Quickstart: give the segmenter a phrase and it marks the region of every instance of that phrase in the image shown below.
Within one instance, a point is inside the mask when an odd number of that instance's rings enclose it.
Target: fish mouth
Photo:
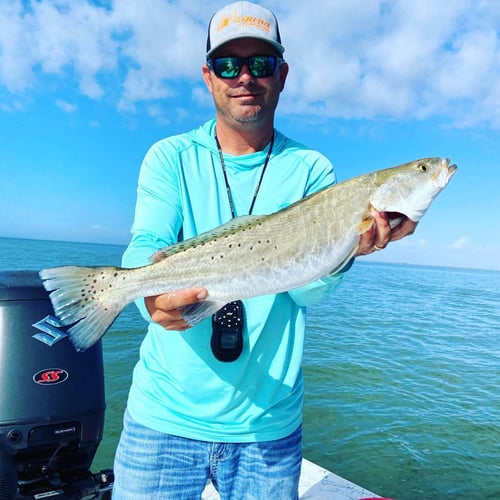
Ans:
[[[455,173],[458,167],[455,163],[451,164],[451,160],[447,158],[442,158],[441,163],[439,167],[433,175],[432,178],[440,188],[444,188],[448,183]]]

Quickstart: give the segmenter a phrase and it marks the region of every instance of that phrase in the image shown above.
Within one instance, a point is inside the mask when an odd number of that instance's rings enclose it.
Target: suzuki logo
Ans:
[[[34,382],[40,385],[55,385],[63,382],[67,380],[69,376],[68,372],[65,370],[56,368],[49,369],[43,370],[35,374],[33,377]]]
[[[68,336],[64,331],[58,330],[64,326],[58,319],[52,316],[48,315],[43,319],[36,323],[31,325],[44,333],[38,333],[32,336],[35,339],[51,347]]]

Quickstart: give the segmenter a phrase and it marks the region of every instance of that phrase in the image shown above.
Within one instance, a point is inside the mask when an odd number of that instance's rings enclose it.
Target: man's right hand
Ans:
[[[190,327],[183,318],[180,310],[182,307],[203,301],[208,295],[208,291],[204,288],[191,288],[178,290],[155,296],[145,297],[145,305],[151,317],[152,321],[159,324],[168,330],[184,331]]]

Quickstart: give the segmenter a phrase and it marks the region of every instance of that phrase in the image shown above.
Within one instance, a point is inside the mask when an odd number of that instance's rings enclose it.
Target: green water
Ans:
[[[327,301],[310,309],[304,359],[305,395],[304,408],[304,456],[342,476],[378,494],[400,500],[429,499],[500,499],[500,371],[500,272],[365,263],[360,259],[347,274],[342,285]],[[93,465],[94,470],[110,467],[121,427],[121,420],[133,369],[145,326],[132,305],[120,317],[104,340],[107,404],[105,434]],[[0,238],[0,269],[31,269],[64,264],[117,264],[124,247],[4,239]]]

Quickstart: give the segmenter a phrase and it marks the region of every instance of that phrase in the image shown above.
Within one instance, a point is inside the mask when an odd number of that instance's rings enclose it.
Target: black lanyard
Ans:
[[[238,300],[229,303],[212,316],[212,325],[211,348],[214,355],[219,361],[230,362],[237,360],[242,353],[244,341],[243,337],[244,319],[244,310],[242,301]],[[222,150],[219,142],[217,136],[215,136],[221,165],[223,171],[227,194],[233,220],[235,217],[235,213]],[[249,214],[251,214],[262,182],[263,177],[271,156],[274,140],[274,134],[273,134],[263,167],[249,210]]]
[[[227,194],[232,216],[233,220],[236,216],[235,212],[230,188],[225,165],[223,154],[220,144],[218,140],[217,135],[215,135],[215,138],[219,154],[220,161],[223,171]],[[271,155],[273,147],[274,141],[274,132],[273,134],[263,167],[249,210],[248,214],[252,214],[253,209],[263,178],[265,172],[269,162]]]

